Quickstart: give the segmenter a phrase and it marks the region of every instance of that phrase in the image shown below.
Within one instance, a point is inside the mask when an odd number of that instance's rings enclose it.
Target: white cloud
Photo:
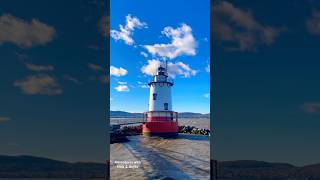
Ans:
[[[22,92],[28,95],[34,95],[38,94],[45,95],[57,95],[62,93],[63,91],[60,86],[56,79],[48,75],[33,75],[26,77],[27,78],[21,80],[17,80],[14,84],[14,86],[21,88]]]
[[[36,19],[32,19],[30,23],[23,20],[15,17],[9,14],[5,14],[1,16],[0,17],[0,46],[2,43],[9,42],[15,44],[21,47],[30,48],[33,46],[38,45],[44,45],[52,40],[55,34],[55,29],[52,27],[43,23]]]
[[[43,71],[53,71],[54,69],[55,68],[51,65],[39,65],[28,63],[25,64],[26,66],[29,70],[38,72]]]
[[[160,66],[161,62],[158,60],[148,60],[148,64],[142,67],[141,70],[144,74],[151,75],[151,76],[155,74],[157,72],[157,68]]]
[[[143,28],[147,28],[147,24],[145,22],[141,22],[137,17],[132,17],[129,13],[126,17],[126,25],[124,26],[120,24],[120,26],[119,24],[120,31],[115,30],[111,30],[110,33],[111,33],[111,37],[117,41],[119,40],[123,40],[125,43],[129,45],[133,45],[134,44],[134,40],[132,38],[133,33],[134,29],[138,28],[139,29]]]
[[[127,82],[123,82],[119,81],[118,84],[125,85],[123,84],[127,84]]]
[[[169,76],[173,77],[174,79],[176,75],[183,75],[181,76],[188,78],[186,77],[195,76],[197,73],[197,71],[190,68],[190,66],[181,62],[176,62],[178,63],[168,63],[168,72]]]
[[[149,88],[148,85],[142,82],[139,81],[137,82],[139,87],[144,88]]]
[[[175,78],[178,75],[180,75],[184,77],[188,77],[193,76],[197,74],[197,71],[190,68],[190,66],[181,62],[178,62],[174,63],[170,62],[169,64],[168,62],[168,73],[171,78]],[[161,63],[159,60],[148,60],[148,64],[142,67],[141,70],[144,74],[151,75],[151,76],[155,74],[157,70]]]
[[[148,56],[148,54],[144,52],[140,52],[140,55],[144,56],[146,59]]]
[[[114,89],[118,91],[119,92],[128,92],[129,90],[128,86],[126,85],[119,85],[114,88]]]
[[[205,67],[205,71],[209,73],[210,73],[210,64],[209,64]]]
[[[129,73],[128,72],[126,69],[125,69],[121,67],[119,68],[113,67],[115,66],[110,66],[110,75],[117,76],[117,77],[124,76]]]
[[[206,98],[210,98],[210,93],[205,93],[204,96]]]
[[[186,24],[182,24],[181,26],[175,29],[169,26],[170,27],[165,27],[163,31],[162,32],[166,37],[171,38],[171,43],[167,44],[163,44],[145,45],[144,46],[148,51],[150,53],[154,56],[159,56],[164,58],[168,58],[172,59],[182,55],[189,55],[193,56],[196,55],[196,43],[195,39],[192,34],[192,30],[191,27]]]

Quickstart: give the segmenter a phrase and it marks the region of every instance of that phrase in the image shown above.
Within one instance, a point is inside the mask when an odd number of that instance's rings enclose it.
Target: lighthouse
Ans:
[[[175,83],[168,77],[167,66],[167,62],[165,67],[158,67],[157,72],[153,75],[152,80],[147,83],[150,89],[149,104],[148,111],[144,113],[144,119],[145,123],[143,125],[143,135],[151,136],[173,137],[178,135],[178,116],[177,112],[172,111],[171,89]]]

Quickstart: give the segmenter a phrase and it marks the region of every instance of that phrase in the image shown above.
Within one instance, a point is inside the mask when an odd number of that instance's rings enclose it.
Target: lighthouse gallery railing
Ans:
[[[178,122],[178,113],[173,111],[150,111],[143,113],[143,120],[144,122],[151,121],[155,122],[168,121]]]
[[[173,79],[169,78],[165,78],[167,79],[164,81],[157,81],[157,82],[153,80],[155,79],[152,79],[148,81],[148,85],[150,85],[154,83],[168,83],[172,85],[174,84],[174,83]]]

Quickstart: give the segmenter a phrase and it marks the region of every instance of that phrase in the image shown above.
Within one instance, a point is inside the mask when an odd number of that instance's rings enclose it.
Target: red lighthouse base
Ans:
[[[176,112],[168,111],[150,111],[146,113],[145,114],[145,119],[146,121],[143,125],[143,130],[142,128],[143,135],[148,136],[153,136],[170,137],[174,137],[178,135],[178,127],[177,114]]]

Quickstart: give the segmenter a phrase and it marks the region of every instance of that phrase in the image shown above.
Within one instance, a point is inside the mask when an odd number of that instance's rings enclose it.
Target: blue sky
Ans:
[[[180,112],[190,112],[209,113],[210,109],[210,98],[208,94],[210,90],[210,74],[207,70],[210,62],[210,34],[209,29],[210,17],[209,0],[198,3],[191,1],[184,1],[180,0],[174,1],[139,1],[111,0],[110,27],[111,32],[110,43],[110,64],[114,70],[111,74],[110,84],[111,110],[119,110],[133,112],[143,112],[147,110],[148,106],[149,89],[145,87],[147,82],[151,77],[150,74],[159,61],[163,62],[166,58],[171,69],[171,74],[174,78],[175,84],[172,89],[173,99],[173,110]],[[162,44],[165,48],[158,48],[157,44]],[[124,31],[121,31],[119,25],[122,25]],[[167,35],[162,32],[166,29]],[[181,43],[182,46],[173,45]],[[145,71],[140,69],[144,67]]]

